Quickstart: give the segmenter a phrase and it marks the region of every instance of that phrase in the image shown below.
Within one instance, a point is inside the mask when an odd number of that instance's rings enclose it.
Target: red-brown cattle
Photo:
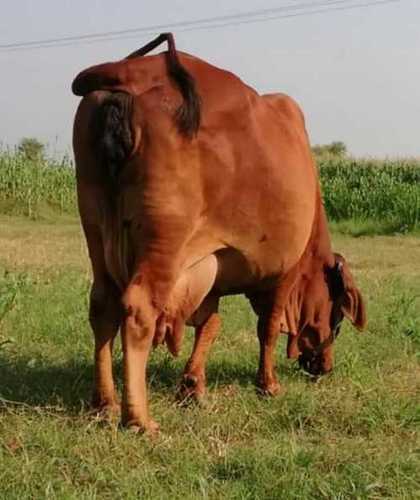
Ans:
[[[346,316],[357,329],[362,330],[366,323],[366,316],[364,302],[351,274],[347,262],[340,254],[332,253],[328,246],[318,246],[319,241],[313,235],[299,263],[295,280],[290,288],[282,323],[286,329],[283,333],[288,333],[287,357],[299,360],[299,365],[312,375],[326,374],[333,369],[333,343],[339,332],[342,321]],[[179,394],[181,401],[190,397],[200,401],[205,393],[206,376],[205,371],[208,353],[219,331],[221,321],[218,312],[218,301],[225,293],[218,288],[218,283],[224,279],[218,275],[211,291],[204,301],[189,318],[191,302],[185,300],[173,307],[175,322],[175,339],[170,335],[171,350],[176,352],[179,348],[185,323],[195,327],[195,339],[193,351],[185,367]],[[265,333],[263,329],[260,333],[261,349],[260,366],[257,379],[258,386],[265,394],[273,396],[279,392],[280,388],[269,358],[264,367],[264,351]],[[267,307],[272,299],[270,295],[254,294],[248,291],[247,295],[259,319],[259,324],[264,315],[270,314],[271,309]]]
[[[215,282],[220,293],[248,293],[260,314],[258,330],[261,345],[260,382],[268,389],[277,383],[273,371],[273,352],[278,332],[289,330],[285,321],[290,292],[298,276],[297,269],[319,218],[320,197],[317,175],[303,123],[287,105],[282,112],[233,75],[192,56],[176,52],[171,34],[162,36],[122,61],[96,66],[80,73],[73,83],[73,92],[82,97],[74,122],[74,142],[79,209],[91,259],[94,279],[91,294],[90,321],[95,337],[95,380],[94,403],[100,408],[114,408],[118,406],[112,374],[112,343],[120,327],[123,347],[124,385],[122,404],[123,424],[153,432],[158,426],[149,416],[146,391],[146,365],[154,337],[159,337],[171,315],[171,304],[179,304],[180,290],[193,289],[191,304],[176,308],[195,311],[201,303],[211,303]],[[164,40],[168,41],[168,52],[152,56],[142,56]],[[313,338],[307,348],[312,351],[325,340]],[[206,327],[216,321],[211,314],[200,322]],[[327,266],[334,268],[332,253]]]

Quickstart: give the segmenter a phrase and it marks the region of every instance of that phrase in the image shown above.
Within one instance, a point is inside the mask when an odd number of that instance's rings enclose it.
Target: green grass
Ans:
[[[365,234],[388,234],[414,232],[420,231],[420,162],[416,160],[396,160],[390,161],[343,159],[326,156],[318,159],[321,181],[326,209],[330,220],[346,232],[356,235]],[[26,161],[22,155],[6,151],[0,152],[0,214],[20,214],[36,219],[54,219],[57,214],[74,214],[76,210],[75,185],[74,171],[66,158],[61,162],[47,161],[40,163]]]
[[[420,266],[420,240],[412,236],[351,237],[343,234],[334,234],[335,249],[347,256],[368,304],[369,325],[366,333],[358,335],[347,326],[336,343],[336,368],[332,374],[314,383],[285,358],[285,338],[281,339],[277,354],[279,378],[287,391],[276,399],[262,399],[256,395],[254,384],[258,352],[254,316],[243,298],[230,298],[223,301],[223,330],[213,349],[208,366],[209,393],[205,407],[180,408],[175,401],[175,390],[191,346],[191,333],[178,360],[160,348],[152,354],[149,366],[151,412],[163,429],[155,441],[120,429],[116,423],[105,424],[88,414],[88,404],[92,381],[92,339],[86,319],[90,272],[77,221],[64,217],[55,223],[1,216],[0,251],[0,477],[0,498],[110,498],[245,498],[324,499],[370,498],[414,499],[420,497]],[[121,384],[121,352],[117,349],[115,365],[118,380]]]

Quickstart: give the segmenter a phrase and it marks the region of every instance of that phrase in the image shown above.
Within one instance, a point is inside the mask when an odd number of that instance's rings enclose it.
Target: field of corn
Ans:
[[[375,232],[384,234],[408,232],[420,228],[420,160],[379,160],[345,158],[323,157],[318,159],[325,204],[330,221],[344,225],[350,221]],[[14,152],[2,151],[0,155],[0,213],[12,215],[24,215],[34,219],[41,218],[50,211],[71,214],[76,213],[75,183],[74,172],[70,160],[34,162],[28,161],[24,156]]]
[[[0,213],[11,215],[24,215],[34,219],[41,217],[45,210],[62,213],[75,213],[76,209],[75,182],[74,170],[69,159],[65,157],[60,161],[49,160],[37,161],[28,160],[23,154],[9,151],[0,151]]]

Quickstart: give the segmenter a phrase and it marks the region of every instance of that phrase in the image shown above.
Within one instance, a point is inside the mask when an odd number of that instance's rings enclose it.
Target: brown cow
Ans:
[[[304,126],[288,113],[281,113],[231,73],[216,68],[197,58],[176,52],[171,34],[162,36],[122,61],[96,66],[80,73],[73,83],[73,92],[83,97],[75,117],[73,145],[75,154],[79,209],[91,259],[94,279],[91,293],[90,320],[95,337],[95,382],[94,403],[100,408],[115,408],[117,403],[112,373],[112,344],[120,326],[123,346],[124,383],[122,405],[122,422],[137,429],[156,430],[158,425],[149,417],[146,390],[146,364],[156,331],[160,331],[181,282],[188,283],[199,275],[195,308],[212,288],[220,267],[224,270],[226,293],[249,290],[255,302],[268,300],[267,313],[260,316],[259,330],[262,352],[260,373],[263,384],[270,384],[273,379],[272,357],[277,334],[286,327],[282,324],[290,288],[294,283],[297,266],[310,238],[320,197],[317,176]],[[142,56],[164,40],[168,40],[168,52],[148,57]]]
[[[342,256],[332,253],[324,208],[320,200],[311,237],[298,265],[295,283],[290,289],[286,307],[284,324],[289,334],[287,353],[289,358],[298,358],[300,365],[311,374],[316,375],[329,372],[333,365],[332,343],[338,334],[343,316],[347,316],[355,327],[362,330],[366,322],[366,315],[362,297],[355,285],[347,264]],[[176,285],[168,305],[166,318],[161,318],[160,331],[154,340],[157,344],[165,338],[172,353],[176,355],[179,351],[185,323],[196,328],[193,352],[185,368],[179,394],[181,400],[192,397],[200,401],[205,392],[205,367],[209,350],[218,333],[220,322],[218,307],[220,297],[230,290],[227,282],[235,283],[235,277],[230,277],[236,264],[229,262],[227,266],[215,254],[201,261],[198,266],[189,269],[188,279],[183,278]],[[272,94],[263,96],[280,114],[284,114],[304,125],[304,117],[298,105],[286,94]],[[261,358],[257,384],[266,394],[275,395],[281,388],[274,375],[269,381]],[[267,297],[259,294],[255,297],[252,291],[244,289],[256,313],[260,316],[270,314],[270,292]],[[202,302],[200,302],[211,285],[211,290]]]
[[[289,289],[282,324],[289,335],[287,351],[288,358],[298,358],[300,365],[312,375],[325,374],[333,369],[333,342],[338,335],[343,318],[347,317],[357,329],[363,329],[367,320],[363,299],[355,284],[345,259],[341,255],[332,252],[324,209],[319,198],[318,209],[311,237],[297,267],[289,272],[293,277],[293,283]],[[217,259],[213,256],[212,264],[217,270],[212,290],[198,307],[193,306],[199,301],[197,292],[200,288],[194,285],[202,278],[192,268],[188,288],[181,282],[177,284],[173,298],[177,302],[169,307],[168,312],[173,319],[168,334],[171,351],[177,353],[182,337],[182,330],[185,322],[196,327],[195,342],[192,354],[185,368],[179,395],[181,399],[192,397],[200,401],[205,392],[205,366],[208,352],[218,333],[220,322],[217,310],[219,298],[224,294],[226,279],[223,267],[217,265]],[[259,325],[262,318],[271,315],[271,294],[255,293],[249,289],[244,290],[259,318]],[[275,395],[280,389],[274,373],[264,369],[264,357],[261,357],[257,383],[266,394]],[[260,332],[263,352],[265,329]]]

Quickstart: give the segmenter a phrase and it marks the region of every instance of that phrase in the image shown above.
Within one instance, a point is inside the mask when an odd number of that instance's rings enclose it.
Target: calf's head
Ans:
[[[366,315],[364,302],[360,292],[356,286],[346,261],[340,254],[334,254],[334,266],[320,266],[305,278],[305,285],[300,291],[300,313],[298,334],[294,337],[289,336],[288,357],[298,357],[299,365],[312,375],[319,375],[331,371],[333,367],[333,343],[339,333],[342,320],[347,317],[357,329],[362,330],[366,323]]]

